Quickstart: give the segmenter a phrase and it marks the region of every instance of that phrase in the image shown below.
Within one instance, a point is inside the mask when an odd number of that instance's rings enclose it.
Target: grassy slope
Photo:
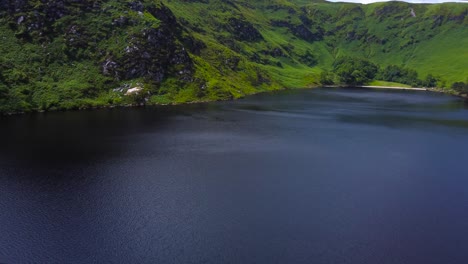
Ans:
[[[429,74],[437,75],[448,84],[458,81],[464,81],[468,76],[468,17],[463,21],[450,21],[450,17],[455,17],[468,11],[468,5],[451,3],[440,5],[418,5],[406,3],[377,3],[369,5],[345,4],[336,4],[325,2],[312,3],[308,1],[296,0],[292,1],[257,1],[248,5],[234,4],[239,9],[232,13],[242,15],[259,29],[265,38],[265,42],[241,45],[243,50],[254,51],[287,45],[294,46],[294,54],[287,59],[272,59],[282,63],[283,69],[272,66],[262,66],[286,86],[294,87],[312,85],[322,69],[330,69],[335,58],[344,55],[365,57],[382,66],[393,64],[405,66],[417,70],[421,78]],[[231,16],[230,12],[217,13],[216,7],[221,8],[222,4],[217,5],[208,4],[179,1],[166,1],[178,17],[186,19],[191,23],[205,25],[206,32],[202,38],[207,38],[216,34],[209,28],[213,20],[222,24],[223,16]],[[297,17],[304,12],[300,9],[308,10],[310,19],[315,23],[320,23],[321,17],[331,17],[322,24],[327,33],[323,41],[308,42],[293,36],[287,28],[271,27],[270,21],[275,20],[290,21],[297,24],[302,23]],[[318,59],[318,65],[311,68],[300,63],[295,55],[302,54],[310,49]],[[346,32],[366,32],[366,37],[373,37],[386,40],[385,44],[359,39],[346,39]],[[434,26],[435,16],[444,16],[441,26]],[[213,15],[208,17],[202,16],[208,8]],[[410,16],[410,7],[416,11],[416,17]],[[295,10],[296,14],[291,15],[288,10]],[[389,11],[384,10],[390,6]],[[375,14],[380,10],[381,14]]]
[[[408,85],[394,82],[378,81],[373,81],[368,84],[368,85],[373,86],[379,86],[396,87],[404,87],[409,88],[412,86]]]
[[[285,28],[276,28],[269,25],[271,19],[281,19],[288,15],[283,9],[277,12],[256,7],[252,8],[237,4],[235,8],[220,1],[213,1],[209,4],[205,3],[180,1],[165,1],[166,5],[171,8],[176,16],[185,20],[190,24],[189,28],[194,26],[199,27],[205,32],[193,34],[208,45],[208,49],[217,50],[229,50],[233,55],[242,57],[249,62],[249,56],[255,53],[259,53],[277,48],[284,50],[282,46],[290,45],[294,46],[294,53],[303,54],[306,50],[310,50],[316,47],[320,50],[321,46],[314,43],[309,43],[291,36]],[[311,84],[314,79],[313,76],[321,71],[317,68],[311,68],[298,62],[294,56],[288,56],[277,58],[273,58],[270,56],[261,56],[271,61],[271,64],[265,64],[251,63],[268,72],[273,78],[281,82],[281,86],[292,87],[303,87]],[[264,41],[250,43],[248,42],[236,41],[235,44],[241,52],[233,51],[233,47],[219,42],[220,37],[231,38],[231,35],[226,32],[219,31],[219,26],[225,23],[231,17],[238,17],[240,16],[244,18],[255,26],[262,34]],[[216,64],[220,63],[218,59],[208,56],[213,52],[207,51],[201,57],[211,63]],[[279,68],[274,64],[280,61],[284,68]],[[322,49],[320,53],[327,56],[327,51]]]
[[[468,74],[468,21],[466,17],[463,23],[448,20],[447,17],[454,16],[468,12],[468,4],[420,5],[401,3],[376,3],[369,5],[361,5],[360,7],[366,15],[366,19],[347,19],[351,26],[347,26],[348,32],[354,29],[368,32],[367,36],[375,36],[379,39],[385,40],[385,44],[358,40],[339,41],[336,52],[337,56],[341,55],[360,56],[365,57],[382,66],[393,64],[405,66],[417,70],[421,78],[430,73],[436,75],[449,83],[465,80]],[[387,8],[391,5],[400,10],[388,12],[381,15],[376,15],[377,10]],[[441,26],[434,26],[434,17],[439,15],[446,16]],[[339,10],[329,11],[325,4],[320,4],[321,8],[327,10],[331,16],[340,12]],[[410,17],[409,8],[414,8],[418,17]],[[343,5],[342,9],[357,8],[349,5]],[[344,22],[339,20],[335,23],[346,23],[346,18]]]
[[[382,65],[390,64],[403,65],[416,70],[423,76],[429,74],[433,74],[439,76],[449,83],[465,80],[468,75],[468,40],[467,19],[465,18],[464,23],[457,23],[446,20],[444,25],[432,28],[434,25],[434,17],[440,15],[447,16],[455,16],[467,12],[468,5],[462,4],[449,3],[442,5],[431,5],[415,6],[417,18],[405,18],[411,20],[407,24],[403,23],[400,29],[401,35],[393,41],[394,43],[386,53],[375,52],[373,57],[374,61]],[[402,49],[398,47],[406,44],[410,42],[413,37],[416,41]],[[376,4],[369,7],[371,9],[383,4]],[[384,35],[385,31],[380,34]]]
[[[184,36],[178,36],[174,45],[180,45],[186,36],[203,43],[205,47],[198,52],[189,52],[194,65],[193,83],[180,82],[174,75],[167,75],[161,83],[156,85],[144,78],[128,79],[116,79],[101,74],[101,64],[111,54],[122,56],[132,37],[151,27],[158,28],[161,22],[146,11],[143,16],[129,10],[127,1],[106,0],[104,6],[107,11],[86,12],[60,18],[52,26],[57,33],[46,41],[24,41],[17,37],[21,31],[6,26],[17,18],[0,18],[1,43],[0,48],[0,112],[7,111],[65,109],[132,103],[134,98],[128,98],[112,90],[122,85],[133,85],[143,82],[150,103],[161,104],[236,98],[249,94],[288,87],[303,87],[317,85],[322,70],[330,70],[335,59],[345,55],[366,58],[382,66],[393,64],[416,69],[422,79],[428,74],[437,75],[447,87],[453,82],[468,80],[468,4],[419,5],[397,2],[362,5],[303,0],[224,1],[218,0],[202,1],[166,0],[162,1],[174,14],[182,28]],[[68,48],[64,35],[71,23],[85,29],[90,46],[73,50],[74,58],[64,53]],[[229,21],[234,18],[246,22],[259,31],[264,39],[251,41],[239,40],[236,36],[237,30],[229,27]],[[133,26],[115,27],[111,22],[123,15],[135,21]],[[311,40],[293,32],[293,28],[303,26],[316,36]],[[414,9],[417,17],[411,17],[410,8]],[[148,4],[159,2],[155,0],[144,0]],[[312,54],[312,60],[304,59],[307,54]]]
[[[464,81],[468,76],[468,53],[467,49],[468,45],[468,31],[461,28],[447,32],[443,32],[435,37],[430,41],[420,44],[414,50],[412,59],[406,63],[408,66],[417,70],[422,73],[433,73],[441,76],[449,82],[458,81]]]

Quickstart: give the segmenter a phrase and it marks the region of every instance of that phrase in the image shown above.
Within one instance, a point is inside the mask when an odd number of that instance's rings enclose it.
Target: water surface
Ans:
[[[183,106],[36,114],[0,118],[0,263],[399,263],[467,263],[468,256],[468,108],[459,98],[424,92],[329,89],[287,91],[258,95],[237,101]]]

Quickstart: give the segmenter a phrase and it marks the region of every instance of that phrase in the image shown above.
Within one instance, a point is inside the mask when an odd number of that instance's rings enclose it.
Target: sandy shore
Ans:
[[[450,95],[462,98],[463,99],[468,101],[468,94],[461,94],[456,92],[452,90],[449,90],[437,88],[431,88],[409,87],[403,87],[381,86],[374,86],[356,85],[352,86],[332,85],[326,85],[325,88],[344,88],[351,87],[369,89],[383,89],[404,90],[423,91],[427,91],[441,93]]]
[[[353,87],[357,88],[374,89],[387,89],[402,90],[406,90],[425,91],[430,91],[433,89],[429,88],[422,88],[404,87],[385,86],[376,86],[358,85],[349,86],[337,85],[326,85],[322,87],[331,88],[342,88]]]
[[[405,87],[401,87],[383,86],[355,86],[360,88],[375,89],[390,89],[403,90],[407,90],[424,91],[429,91],[432,89],[428,88],[419,88]]]

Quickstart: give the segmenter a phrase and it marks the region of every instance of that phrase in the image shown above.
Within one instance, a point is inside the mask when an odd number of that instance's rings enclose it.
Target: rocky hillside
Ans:
[[[468,74],[468,4],[419,5],[397,2],[362,5],[299,0],[272,0],[268,1],[226,0],[144,0],[140,1],[126,0],[0,0],[0,36],[0,112],[70,109],[127,104],[161,104],[236,98],[256,92],[291,87],[301,87],[317,85],[325,79],[330,82],[341,82],[336,63],[344,58],[361,58],[382,69],[390,65],[399,66],[388,69],[403,69],[424,79],[429,73],[437,85],[449,87],[453,83],[467,80]]]

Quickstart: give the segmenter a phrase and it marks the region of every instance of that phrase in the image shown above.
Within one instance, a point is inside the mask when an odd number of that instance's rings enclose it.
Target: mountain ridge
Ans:
[[[0,112],[73,109],[128,104],[166,104],[238,98],[252,93],[285,88],[316,86],[324,82],[324,76],[334,83],[344,82],[337,72],[336,62],[340,58],[363,58],[383,70],[392,65],[398,66],[393,68],[412,75],[411,83],[432,78],[431,82],[443,87],[468,80],[468,5],[455,3],[432,5],[391,2],[376,3],[368,5],[297,0],[258,1],[180,0],[152,1],[103,1],[69,0],[49,1],[3,0],[0,4],[9,7],[0,12],[2,39],[0,50]],[[387,75],[382,73],[357,80],[361,81]],[[137,93],[125,94],[132,88]],[[409,78],[398,76],[404,81]]]

